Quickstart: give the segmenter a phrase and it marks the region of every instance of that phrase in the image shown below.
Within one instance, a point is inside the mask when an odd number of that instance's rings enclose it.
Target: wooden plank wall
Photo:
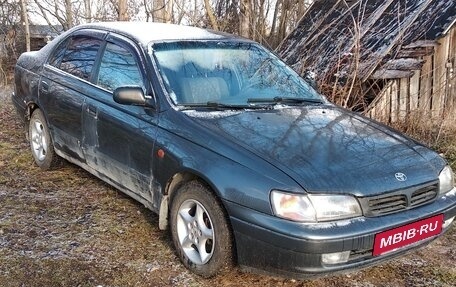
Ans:
[[[425,62],[421,70],[417,70],[411,78],[407,78],[392,80],[388,81],[382,91],[371,104],[367,112],[368,116],[384,122],[395,122],[414,115],[427,117],[431,120],[438,120],[444,118],[451,118],[456,119],[456,28],[453,28],[446,37],[439,40],[439,44],[433,55],[422,57]]]
[[[449,87],[448,92],[447,103],[448,111],[453,113],[453,115],[456,119],[456,63],[456,58],[455,54],[456,48],[456,28],[453,28],[452,31],[449,48],[450,52],[450,60],[452,56],[452,63],[448,64],[453,66],[448,69],[449,76]]]

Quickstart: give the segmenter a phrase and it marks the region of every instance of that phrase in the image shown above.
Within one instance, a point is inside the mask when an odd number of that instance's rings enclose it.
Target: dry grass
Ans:
[[[22,130],[11,105],[4,95],[0,94],[0,286],[163,286],[285,286],[289,287],[324,286],[453,286],[456,281],[456,249],[456,232],[455,227],[443,237],[424,248],[383,265],[348,274],[307,281],[299,281],[242,273],[236,269],[210,280],[205,280],[191,274],[181,265],[174,253],[168,233],[158,230],[158,217],[129,198],[77,167],[67,164],[55,171],[43,172],[35,166]]]
[[[455,171],[456,169],[456,118],[448,119],[441,121],[432,121],[425,115],[417,115],[413,116],[409,116],[407,120],[392,124],[393,127],[399,130],[425,144],[443,155]]]

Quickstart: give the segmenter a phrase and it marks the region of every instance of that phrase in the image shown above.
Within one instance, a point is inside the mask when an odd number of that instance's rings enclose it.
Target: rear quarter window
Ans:
[[[66,72],[85,80],[89,80],[96,58],[102,42],[101,40],[88,37],[78,37],[70,38],[65,50],[65,45],[59,46],[50,61],[50,64]]]
[[[65,52],[67,46],[69,41],[69,39],[67,39],[65,40],[59,44],[52,54],[52,55],[49,60],[49,65],[59,68],[61,62]]]

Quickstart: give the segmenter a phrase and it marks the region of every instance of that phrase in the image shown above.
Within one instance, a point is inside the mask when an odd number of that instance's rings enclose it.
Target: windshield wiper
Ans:
[[[295,98],[279,97],[276,97],[272,98],[250,98],[246,101],[249,103],[271,103],[275,104],[282,103],[293,103],[297,104],[304,103],[308,103],[321,104],[324,102],[323,101],[319,99],[305,98]]]
[[[179,104],[185,108],[183,109],[192,108],[199,108],[220,109],[229,109],[233,110],[252,109],[261,109],[270,108],[268,107],[255,105],[235,104],[226,104],[218,102],[214,102],[211,101],[204,103],[187,103]]]

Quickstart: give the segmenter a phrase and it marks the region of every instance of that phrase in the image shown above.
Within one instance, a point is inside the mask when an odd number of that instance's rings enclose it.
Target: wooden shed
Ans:
[[[30,32],[31,50],[34,51],[41,49],[43,47],[50,41],[56,37],[61,33],[63,32],[63,27],[60,25],[55,25],[51,26],[47,25],[30,25]]]
[[[437,118],[456,115],[456,82],[455,77],[456,55],[456,0],[328,0],[322,1],[316,0],[295,28],[278,47],[278,52],[286,62],[303,75],[311,71],[316,77],[318,83],[326,87],[325,93],[331,92],[330,98],[338,103],[355,109],[382,121],[391,122],[416,114]]]

